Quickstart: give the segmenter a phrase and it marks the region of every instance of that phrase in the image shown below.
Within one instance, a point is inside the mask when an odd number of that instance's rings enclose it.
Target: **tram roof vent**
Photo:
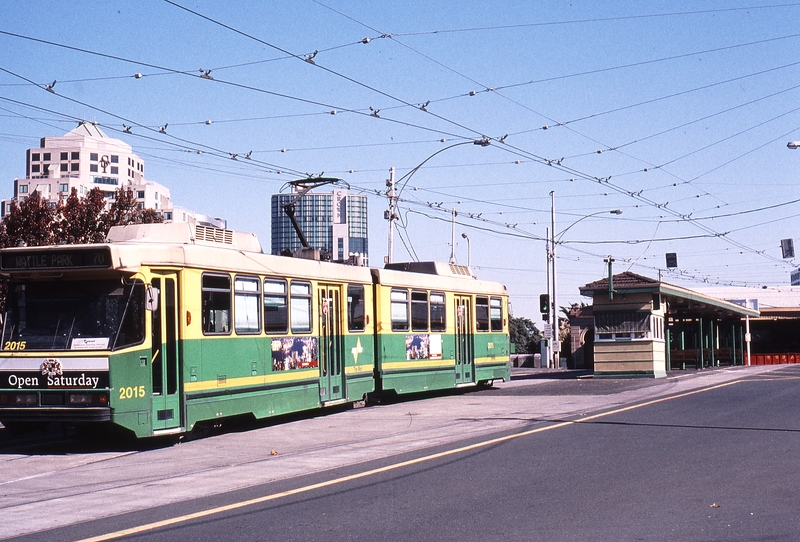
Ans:
[[[231,230],[205,226],[195,225],[195,243],[209,245],[226,245],[230,248],[251,252],[262,252],[261,246],[256,235],[250,233],[238,232]]]
[[[196,241],[204,241],[216,243],[221,243],[229,245],[233,244],[234,233],[232,230],[196,225],[195,227]]]
[[[444,276],[455,277],[474,278],[471,269],[467,266],[455,264],[450,264],[442,262],[428,261],[430,262],[403,262],[386,264],[385,269],[405,271],[410,272]]]

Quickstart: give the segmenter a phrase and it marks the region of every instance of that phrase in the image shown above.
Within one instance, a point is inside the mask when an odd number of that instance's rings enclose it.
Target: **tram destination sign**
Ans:
[[[3,252],[0,262],[3,271],[63,269],[111,268],[111,257],[110,250],[106,247],[84,249],[68,248],[64,248],[20,251],[12,250]]]

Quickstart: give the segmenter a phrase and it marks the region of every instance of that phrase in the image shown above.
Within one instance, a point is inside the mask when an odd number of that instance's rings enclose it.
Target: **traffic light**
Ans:
[[[550,301],[549,294],[540,294],[539,298],[540,308],[540,312],[544,315],[548,315],[550,311]]]

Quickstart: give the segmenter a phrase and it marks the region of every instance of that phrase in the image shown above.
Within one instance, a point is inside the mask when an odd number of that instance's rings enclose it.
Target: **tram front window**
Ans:
[[[116,349],[144,342],[144,287],[142,283],[128,284],[115,280],[47,281],[13,282],[9,284],[2,330],[2,345],[13,344],[15,349],[36,350]]]

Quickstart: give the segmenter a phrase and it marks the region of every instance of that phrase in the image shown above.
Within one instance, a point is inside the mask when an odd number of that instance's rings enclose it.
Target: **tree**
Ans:
[[[518,354],[533,354],[539,352],[542,335],[531,320],[523,317],[511,317],[509,324],[510,340],[514,345]]]
[[[23,244],[30,246],[38,246],[50,244],[86,244],[103,242],[112,226],[145,223],[157,223],[164,222],[162,216],[152,208],[143,210],[135,198],[131,189],[119,188],[116,193],[116,198],[107,211],[105,196],[99,188],[91,189],[85,197],[80,198],[74,187],[69,196],[54,207],[35,191],[26,199],[18,203],[12,201],[10,211],[0,224],[0,247],[11,247]]]
[[[133,190],[129,188],[118,188],[116,192],[115,198],[105,216],[104,225],[106,232],[113,226],[134,224],[138,224],[142,223],[142,209],[134,196]]]
[[[4,227],[3,246],[17,246],[23,244],[30,246],[38,246],[51,244],[55,242],[55,238],[53,230],[53,224],[55,212],[47,200],[43,200],[38,191],[33,191],[29,197],[19,203],[12,202],[9,212],[3,221]]]
[[[55,235],[58,241],[67,244],[75,244],[98,243],[105,239],[107,231],[104,227],[105,200],[102,191],[98,188],[91,189],[85,198],[78,198],[77,189],[73,188],[67,199],[59,203],[56,209],[56,218],[54,224]]]

